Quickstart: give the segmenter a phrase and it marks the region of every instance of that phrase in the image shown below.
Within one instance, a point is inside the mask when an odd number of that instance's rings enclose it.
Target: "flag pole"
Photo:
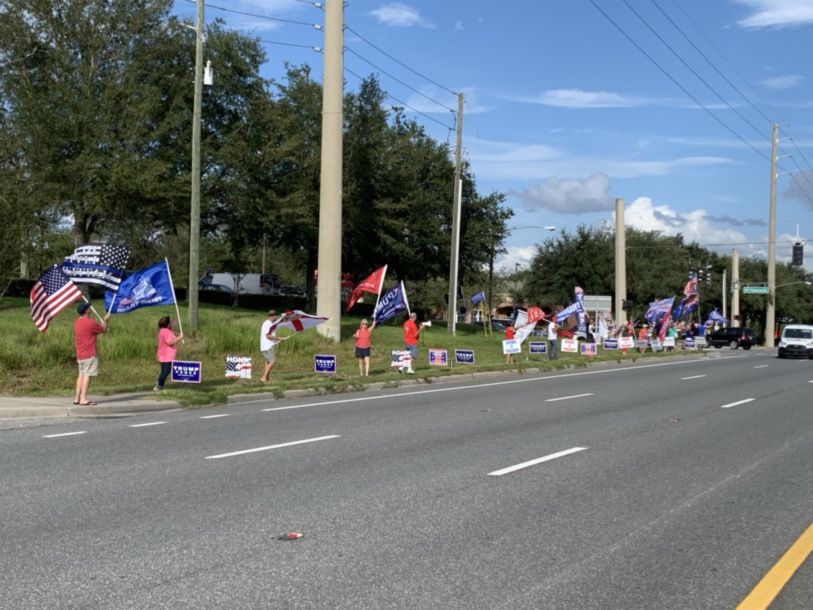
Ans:
[[[165,257],[165,262],[169,279],[169,282],[176,310],[176,318],[178,321],[179,332],[183,334],[181,317],[179,311],[178,303],[176,297],[170,269],[168,262],[168,258]],[[185,340],[182,339],[181,343],[185,343]]]
[[[99,315],[86,296],[83,293],[82,297],[85,303],[86,303],[91,306],[90,307],[91,311],[97,316],[102,324],[104,324],[104,320],[102,316]]]

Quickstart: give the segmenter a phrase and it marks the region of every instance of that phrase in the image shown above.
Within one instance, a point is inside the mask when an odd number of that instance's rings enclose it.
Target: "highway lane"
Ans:
[[[722,352],[707,360],[494,379],[488,382],[291,401],[273,401],[223,409],[10,431],[0,434],[3,523],[0,547],[0,585],[6,593],[1,607],[294,607],[733,608],[809,523],[811,419],[807,402],[813,371],[808,362],[779,361],[764,352]],[[586,449],[498,477],[488,473],[577,447]],[[324,437],[318,441],[213,459],[217,455]],[[302,530],[306,537],[293,543],[276,541],[279,533]],[[82,435],[42,438],[77,431]]]

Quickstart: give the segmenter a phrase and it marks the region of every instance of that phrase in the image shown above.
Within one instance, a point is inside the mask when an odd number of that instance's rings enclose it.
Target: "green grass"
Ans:
[[[360,378],[354,353],[353,334],[358,327],[359,317],[342,317],[341,342],[337,344],[323,337],[314,329],[300,333],[277,346],[277,362],[268,385],[258,383],[264,361],[259,351],[259,329],[265,318],[263,312],[205,304],[200,304],[198,332],[192,333],[185,328],[186,340],[179,346],[177,359],[202,362],[202,384],[168,383],[163,395],[190,406],[224,403],[228,395],[241,393],[272,392],[277,395],[288,389],[315,388],[330,392],[350,391],[372,382],[396,383],[404,377],[390,367],[390,351],[403,348],[402,320],[384,324],[373,332],[370,377]],[[47,395],[71,395],[75,386],[76,368],[72,330],[76,316],[75,307],[70,307],[53,320],[45,333],[39,333],[31,320],[29,303],[26,299],[4,298],[0,306],[0,395],[30,396]],[[416,376],[430,381],[437,377],[463,373],[534,368],[549,370],[586,366],[589,359],[579,354],[560,354],[558,361],[549,361],[545,355],[529,355],[525,344],[523,353],[515,355],[516,364],[507,365],[502,350],[502,334],[485,335],[482,328],[464,324],[457,326],[456,336],[450,336],[444,323],[434,323],[423,331],[416,366]],[[158,371],[155,352],[158,319],[164,315],[175,316],[175,307],[153,307],[111,317],[109,332],[99,336],[100,375],[91,382],[91,394],[111,394],[152,390]],[[448,349],[450,361],[454,360],[454,349],[474,350],[477,364],[454,364],[449,367],[431,367],[428,363],[428,348]],[[252,356],[253,381],[225,378],[225,359],[227,355]],[[669,356],[665,354],[639,354],[631,350],[625,358],[617,351],[600,351],[593,361],[617,361]],[[336,354],[338,372],[333,374],[314,373],[314,356],[318,354]],[[188,319],[187,307],[181,306],[181,324],[185,326]]]

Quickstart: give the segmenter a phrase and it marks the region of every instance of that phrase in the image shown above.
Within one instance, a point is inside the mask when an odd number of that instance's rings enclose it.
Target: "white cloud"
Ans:
[[[380,23],[394,27],[413,27],[434,28],[434,26],[423,18],[418,9],[396,2],[381,7],[370,12]]]
[[[813,24],[813,2],[809,0],[735,0],[740,4],[747,6],[751,9],[751,15],[737,22],[741,27],[750,29],[771,28],[778,28],[792,26],[800,26]]]
[[[785,192],[785,196],[794,199],[801,201],[811,208],[813,208],[813,170],[809,169],[802,171],[793,173],[789,187]]]
[[[610,194],[611,185],[609,176],[600,172],[595,172],[585,180],[573,179],[562,179],[553,177],[534,186],[530,186],[518,193],[513,193],[521,198],[526,209],[531,212],[544,209],[567,214],[580,214],[586,212],[613,210],[613,199]]]
[[[495,260],[494,267],[495,272],[504,273],[514,273],[516,270],[516,265],[519,264],[521,268],[527,268],[537,253],[537,246],[521,246],[519,247],[508,247],[506,254]],[[546,234],[546,237],[550,236]]]
[[[665,235],[683,235],[687,243],[695,241],[701,245],[734,244],[744,244],[747,240],[745,235],[741,232],[733,229],[716,226],[715,222],[721,222],[725,224],[731,224],[727,219],[711,217],[704,209],[698,209],[687,212],[678,212],[665,205],[654,205],[649,197],[640,197],[625,208],[624,217],[625,225],[644,231],[658,231]]]
[[[636,107],[648,104],[648,100],[636,97],[626,97],[619,93],[600,91],[585,91],[577,89],[556,89],[542,92],[535,96],[518,98],[519,101],[557,107],[574,108],[588,108],[592,109],[603,108],[625,108]]]
[[[784,90],[799,86],[802,82],[803,78],[801,75],[789,74],[790,75],[785,75],[762,80],[761,83],[766,88],[777,90]]]

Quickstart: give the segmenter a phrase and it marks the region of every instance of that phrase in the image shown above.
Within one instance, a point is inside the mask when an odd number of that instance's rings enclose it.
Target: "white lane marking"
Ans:
[[[722,405],[721,408],[729,408],[737,406],[751,402],[757,399],[753,398],[749,398],[743,400],[732,403],[726,404],[727,405]]]
[[[270,450],[280,448],[293,446],[308,443],[337,438],[339,438],[339,435],[329,435],[331,436],[326,436],[285,443],[269,446],[250,449],[227,453],[209,456],[206,456],[205,459],[218,459],[223,458]]]
[[[702,375],[698,375],[686,377],[681,378],[681,380],[690,380],[694,379],[703,378],[707,376],[708,375],[703,374]]]
[[[577,398],[585,397],[595,395],[592,393],[584,393],[586,394],[582,394],[562,397],[549,399],[546,399],[545,402],[552,402]]]
[[[769,367],[771,365],[758,365],[753,367],[754,369],[765,368]]]
[[[216,418],[227,417],[231,414],[217,414],[213,415],[201,416],[200,419],[209,419]]]
[[[499,470],[488,473],[488,476],[500,476],[525,468],[575,453],[586,450],[586,447],[576,447],[562,451],[530,461],[522,463]]]
[[[78,431],[74,432],[63,433],[48,435],[44,435],[43,438],[53,438],[71,436],[84,434],[87,432],[83,431]]]
[[[165,421],[160,421],[156,422],[152,422],[137,424],[131,425],[128,427],[135,428],[153,426],[162,425],[168,423]]]
[[[523,383],[536,382],[573,377],[578,376],[607,374],[637,371],[643,369],[670,366],[677,366],[685,364],[696,364],[697,360],[687,360],[689,361],[638,365],[629,368],[588,371],[506,381],[492,382],[467,386],[456,386],[448,388],[437,388],[383,395],[309,403],[298,405],[260,409],[264,412],[287,410],[368,401],[376,401],[443,392],[459,392],[465,390],[477,390],[481,388]],[[713,360],[714,363],[730,359],[743,359],[749,356],[722,356]],[[244,405],[258,403],[268,403],[268,398],[241,402],[239,404]]]

